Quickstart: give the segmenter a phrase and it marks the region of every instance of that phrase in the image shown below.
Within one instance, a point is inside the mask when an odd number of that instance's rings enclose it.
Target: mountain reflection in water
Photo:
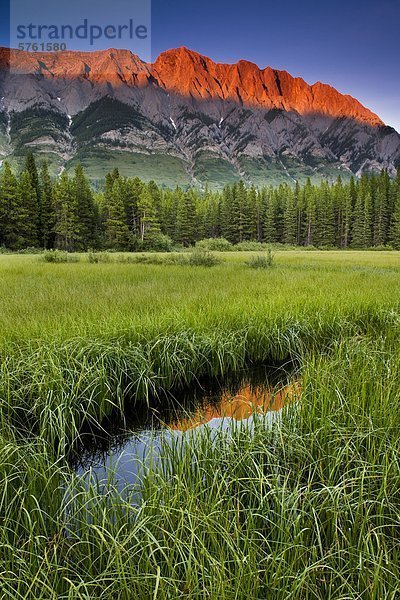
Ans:
[[[218,432],[229,432],[233,427],[242,426],[251,429],[256,418],[268,425],[274,422],[284,407],[296,401],[300,391],[299,383],[285,371],[279,369],[272,371],[263,368],[237,375],[228,381],[200,383],[193,387],[181,392],[150,408],[133,405],[126,415],[123,423],[116,423],[111,420],[104,428],[101,434],[83,436],[83,445],[77,450],[74,460],[78,474],[98,483],[100,487],[106,489],[110,482],[121,489],[139,482],[151,462],[155,464],[162,462],[165,443],[171,447],[178,441],[193,433],[208,429],[214,435]]]
[[[232,419],[238,421],[245,420],[256,414],[264,414],[268,412],[277,412],[282,410],[284,406],[293,401],[299,390],[299,384],[296,382],[277,389],[271,389],[261,385],[254,387],[249,383],[240,388],[234,395],[225,389],[222,393],[219,401],[216,405],[212,400],[197,409],[195,413],[175,423],[168,425],[169,429],[185,432],[206,424],[215,419]]]

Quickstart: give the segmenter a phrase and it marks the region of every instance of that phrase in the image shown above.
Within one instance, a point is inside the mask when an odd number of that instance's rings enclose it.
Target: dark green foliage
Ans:
[[[19,249],[23,240],[21,237],[21,227],[23,216],[20,197],[20,189],[17,179],[13,173],[8,163],[5,163],[0,180],[0,244],[11,249]]]
[[[378,176],[370,175],[344,183],[340,178],[332,185],[325,181],[316,186],[309,178],[302,188],[298,183],[294,188],[285,183],[276,188],[272,187],[257,189],[240,182],[227,185],[220,193],[193,189],[162,189],[153,181],[146,183],[139,178],[125,178],[115,169],[106,175],[102,190],[96,193],[90,186],[82,166],[78,164],[72,177],[63,172],[55,181],[51,180],[46,162],[41,166],[39,174],[33,155],[29,154],[26,159],[25,170],[17,177],[5,163],[0,178],[0,245],[13,251],[31,247],[77,251],[105,248],[122,251],[170,251],[175,244],[190,248],[202,239],[200,246],[203,250],[228,250],[233,244],[238,249],[252,251],[263,250],[270,244],[316,248],[364,248],[392,246],[400,250],[400,174],[392,181],[385,170]]]
[[[110,97],[104,97],[91,105],[85,110],[75,117],[71,126],[71,132],[77,139],[81,143],[91,143],[99,138],[104,133],[113,130],[135,127],[141,131],[146,123],[145,118],[137,111],[132,107],[118,101]]]
[[[78,165],[75,170],[74,177],[72,181],[72,191],[73,195],[76,200],[76,207],[79,218],[79,240],[77,244],[78,249],[84,250],[90,247],[95,247],[97,243],[98,212],[91,189],[83,171],[82,166]]]
[[[38,191],[34,187],[32,177],[28,171],[24,171],[19,178],[20,213],[21,221],[20,235],[21,234],[24,242],[20,241],[23,246],[36,247],[39,245],[39,212]]]
[[[10,134],[15,145],[14,156],[27,156],[26,146],[39,138],[52,138],[56,141],[60,141],[64,138],[66,130],[68,126],[68,121],[66,116],[57,112],[38,108],[34,108],[18,113],[15,112],[11,113],[11,129]]]
[[[46,249],[52,247],[54,243],[54,235],[55,219],[53,199],[53,185],[50,176],[47,163],[44,163],[41,167],[39,184],[40,194],[39,240],[40,246]]]
[[[190,193],[180,198],[178,203],[177,216],[177,237],[179,242],[185,247],[190,246],[197,237],[196,216],[196,204],[194,195]]]
[[[393,186],[393,194],[394,202],[392,220],[390,241],[395,249],[400,250],[400,169],[399,167],[396,180]]]
[[[105,231],[105,246],[110,249],[128,251],[132,248],[133,238],[128,226],[126,213],[124,203],[124,186],[123,181],[120,177],[116,177],[109,193],[106,195],[104,209]]]

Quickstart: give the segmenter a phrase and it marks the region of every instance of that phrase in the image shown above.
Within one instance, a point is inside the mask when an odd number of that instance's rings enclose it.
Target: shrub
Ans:
[[[234,249],[232,244],[224,238],[220,237],[221,238],[210,238],[201,240],[196,243],[196,248],[205,251],[218,251],[220,252],[231,251]]]
[[[101,252],[89,251],[87,256],[89,264],[90,263],[108,263],[112,262],[112,258],[110,254],[106,252]]]
[[[142,241],[140,238],[136,238],[134,242],[134,250],[138,252],[143,252],[147,251],[156,252],[171,252],[173,249],[173,242],[171,238],[167,235],[159,233],[151,236],[147,239]]]
[[[194,249],[190,254],[187,263],[191,266],[200,266],[211,267],[221,263],[221,261],[214,255],[207,251],[199,249]]]
[[[236,251],[246,252],[255,251],[261,251],[268,250],[269,248],[269,244],[259,242],[255,241],[244,241],[235,245],[233,249]]]
[[[140,255],[126,256],[122,257],[121,262],[132,264],[144,264],[157,265],[166,264],[166,259],[161,257],[143,254],[138,254]]]
[[[41,258],[44,262],[53,263],[74,263],[79,262],[79,256],[71,254],[65,251],[55,250],[48,250],[42,254]]]
[[[259,269],[268,269],[272,267],[274,260],[274,256],[271,249],[269,249],[266,254],[253,257],[246,263],[250,268]]]
[[[370,251],[374,251],[378,252],[385,251],[391,251],[393,250],[393,246],[389,245],[376,245],[378,246],[374,246],[367,249]]]

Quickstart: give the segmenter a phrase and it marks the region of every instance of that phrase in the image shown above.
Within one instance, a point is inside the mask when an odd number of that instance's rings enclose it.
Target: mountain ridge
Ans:
[[[392,175],[400,163],[400,135],[352,96],[342,94],[330,85],[318,82],[310,86],[304,79],[270,67],[261,69],[255,64],[243,59],[234,64],[218,63],[184,46],[161,53],[153,63],[146,63],[128,50],[111,49],[93,52],[68,51],[55,53],[29,52],[0,48],[0,158],[8,156],[17,160],[29,148],[53,158],[57,169],[72,166],[78,160],[92,162],[93,178],[97,177],[94,161],[99,161],[99,176],[103,175],[103,164],[118,163],[131,175],[140,166],[146,170],[151,163],[162,162],[166,170],[179,170],[179,183],[223,183],[240,178],[250,183],[297,181],[309,176],[317,178],[357,175],[386,168]],[[158,179],[157,168],[150,167],[149,177]],[[91,112],[97,111],[97,127],[93,126]],[[88,140],[85,130],[92,130],[93,140]],[[38,119],[47,124],[39,131]]]
[[[302,77],[293,77],[285,70],[279,70],[268,66],[262,69],[252,62],[243,59],[233,63],[220,63],[186,47],[182,46],[162,52],[153,63],[147,63],[128,50],[111,48],[107,50],[90,52],[68,51],[54,53],[36,52],[28,52],[14,49],[0,48],[0,70],[12,64],[15,70],[27,74],[39,73],[46,76],[46,71],[56,77],[82,77],[88,80],[94,79],[98,83],[102,83],[101,72],[103,72],[103,81],[109,81],[108,77],[116,70],[118,75],[118,82],[133,86],[140,82],[140,75],[148,78],[146,84],[152,77],[164,89],[177,92],[182,96],[186,90],[190,94],[203,96],[193,85],[196,74],[191,78],[187,76],[182,79],[182,73],[187,74],[191,62],[198,74],[200,65],[208,72],[213,71],[213,77],[221,94],[207,92],[212,97],[218,97],[224,100],[231,99],[232,87],[237,85],[237,81],[231,82],[230,87],[224,81],[226,95],[222,86],[214,75],[219,75],[222,80],[228,76],[236,75],[242,85],[252,82],[256,88],[247,94],[249,103],[260,108],[281,108],[285,110],[296,110],[301,114],[305,114],[306,104],[303,97],[297,104],[290,98],[291,103],[285,103],[287,94],[283,93],[282,86],[290,92],[290,86],[295,86],[297,92],[309,93],[309,112],[320,112],[334,117],[342,116],[358,118],[372,125],[386,125],[371,109],[365,107],[355,98],[348,94],[342,94],[332,86],[319,81],[310,85]],[[328,94],[338,105],[326,103],[313,106],[314,101],[320,102],[321,93]],[[272,102],[278,98],[283,98],[282,106],[278,107]],[[139,79],[124,78],[124,70]],[[172,61],[172,68],[178,68],[175,74],[168,68]],[[46,64],[46,69],[39,67],[40,63]],[[131,65],[121,64],[128,59]],[[87,65],[90,69],[90,73],[84,71]],[[64,58],[68,64],[68,69],[64,65]],[[51,69],[47,66],[46,61],[51,63]],[[268,97],[268,91],[272,91],[272,96]],[[257,84],[265,87],[256,89]]]

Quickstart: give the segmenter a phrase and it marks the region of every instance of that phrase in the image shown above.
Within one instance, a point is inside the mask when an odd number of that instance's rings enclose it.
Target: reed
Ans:
[[[229,253],[229,259],[211,269],[180,266],[113,264],[48,264],[26,256],[0,256],[2,283],[1,307],[0,436],[0,584],[3,598],[192,599],[384,599],[395,600],[399,593],[400,567],[399,535],[400,493],[400,365],[399,256],[395,253],[299,253],[277,254],[275,267],[266,273],[245,268],[246,255]],[[162,467],[152,464],[137,488],[120,490],[111,471],[106,494],[88,474],[79,478],[68,464],[65,453],[85,422],[100,423],[104,416],[124,411],[127,402],[147,403],[152,396],[191,383],[200,376],[219,376],[254,363],[295,358],[301,367],[301,394],[271,427],[260,421],[251,433],[243,426],[215,437],[207,428],[164,442]]]

